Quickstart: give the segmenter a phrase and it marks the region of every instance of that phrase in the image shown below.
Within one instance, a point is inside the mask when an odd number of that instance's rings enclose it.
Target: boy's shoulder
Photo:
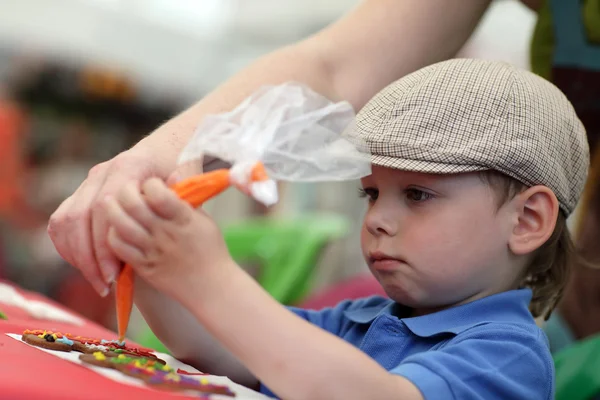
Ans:
[[[532,293],[527,288],[493,295],[464,305],[421,317],[403,319],[404,323],[421,343],[436,343],[425,351],[416,351],[402,360],[392,371],[412,381],[433,399],[436,391],[446,387],[453,392],[455,398],[469,398],[469,393],[476,391],[484,398],[512,398],[545,399],[553,398],[554,388],[554,367],[546,335],[536,324],[528,309]],[[440,384],[439,388],[429,384],[436,379]]]
[[[426,351],[415,352],[407,357],[389,372],[405,377],[418,387],[426,398],[437,398],[440,393],[449,394],[445,398],[472,398],[475,392],[479,398],[500,399],[514,399],[521,398],[546,400],[554,398],[554,366],[545,335],[542,330],[534,324],[519,322],[493,322],[489,321],[471,326],[458,333],[438,342]]]

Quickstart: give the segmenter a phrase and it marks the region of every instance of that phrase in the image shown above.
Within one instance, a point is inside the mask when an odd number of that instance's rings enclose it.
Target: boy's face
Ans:
[[[477,173],[453,175],[437,175],[407,172],[374,166],[371,175],[362,179],[362,186],[369,202],[361,233],[362,251],[371,271],[391,298],[400,303],[415,308],[417,313],[426,313],[449,306],[468,302],[509,288],[514,284],[520,272],[509,250],[507,243],[514,226],[514,218],[507,204],[498,209],[498,200],[492,189],[481,180]]]

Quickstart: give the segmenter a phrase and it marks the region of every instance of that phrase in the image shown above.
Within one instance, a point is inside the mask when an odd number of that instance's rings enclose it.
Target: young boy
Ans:
[[[207,215],[184,204],[159,180],[151,179],[140,189],[127,186],[117,198],[106,200],[112,224],[107,240],[120,259],[132,265],[143,280],[167,296],[159,300],[149,286],[141,282],[136,302],[161,340],[178,356],[193,361],[206,372],[226,374],[248,386],[288,399],[553,399],[553,365],[544,334],[534,323],[534,317],[547,316],[560,298],[568,275],[573,250],[565,221],[578,202],[585,180],[589,161],[585,132],[567,99],[550,82],[502,63],[478,60],[453,60],[426,67],[397,81],[378,94],[357,116],[356,133],[368,143],[372,155],[373,173],[362,180],[362,193],[369,199],[360,241],[366,262],[391,299],[375,297],[342,303],[334,308],[318,311],[288,309],[278,304],[232,261],[217,226]],[[171,311],[165,313],[159,302],[170,302]]]

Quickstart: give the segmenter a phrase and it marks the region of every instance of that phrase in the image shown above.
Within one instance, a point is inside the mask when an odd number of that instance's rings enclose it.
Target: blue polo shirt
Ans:
[[[462,305],[419,317],[405,317],[410,310],[389,299],[373,297],[352,301],[344,301],[335,307],[317,311],[290,308],[295,314],[352,344],[374,359],[389,372],[405,377],[418,387],[425,399],[529,399],[554,399],[554,368],[546,336],[536,324],[528,309],[532,294],[530,289],[520,289],[497,294]],[[261,384],[261,392],[275,397],[269,389]]]

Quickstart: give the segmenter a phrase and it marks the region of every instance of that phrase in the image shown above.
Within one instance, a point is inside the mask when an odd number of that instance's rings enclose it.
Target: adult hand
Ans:
[[[169,175],[182,176],[182,171],[173,172],[175,165],[175,157],[167,156],[165,148],[152,147],[141,142],[137,146],[118,155],[109,161],[96,165],[90,170],[87,178],[71,196],[65,200],[51,216],[48,227],[48,233],[60,255],[69,263],[78,268],[101,296],[106,296],[110,290],[110,286],[120,271],[121,263],[109,247],[107,241],[108,226],[106,210],[102,205],[107,197],[115,195],[119,190],[128,184],[140,184],[151,176],[168,179]]]

